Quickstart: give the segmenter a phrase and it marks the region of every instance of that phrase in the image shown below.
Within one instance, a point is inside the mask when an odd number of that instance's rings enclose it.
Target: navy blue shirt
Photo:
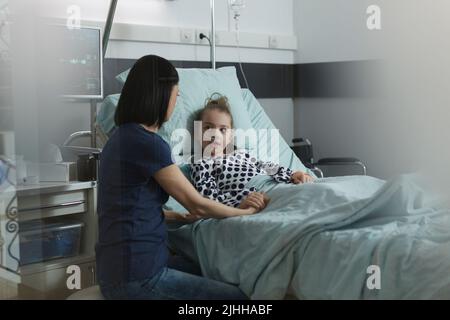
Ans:
[[[168,257],[167,240],[167,233],[162,206],[168,199],[168,195],[153,178],[154,174],[158,171],[173,164],[170,147],[158,134],[147,131],[141,125],[134,123],[128,123],[118,127],[107,142],[101,154],[99,172],[98,199],[99,237],[96,247],[97,271],[99,281],[105,283],[115,283],[146,279],[152,277],[166,266]]]

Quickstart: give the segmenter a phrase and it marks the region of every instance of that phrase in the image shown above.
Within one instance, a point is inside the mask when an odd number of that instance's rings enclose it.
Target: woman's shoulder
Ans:
[[[135,124],[130,126],[128,130],[133,131],[136,135],[140,136],[139,137],[138,141],[142,144],[154,147],[163,147],[167,149],[171,149],[169,143],[165,140],[156,132],[152,132],[147,130],[140,125],[139,124]]]
[[[169,158],[173,161],[172,151],[170,146],[163,138],[156,134],[145,136],[141,136],[137,139],[137,143],[133,147],[135,151],[140,153],[147,158]]]
[[[171,157],[172,153],[171,148],[168,142],[161,137],[158,133],[148,131],[140,125],[136,124],[123,128],[123,130],[127,132],[123,135],[125,139],[121,139],[122,145],[127,146],[124,149],[128,150],[133,149],[133,152],[139,153],[148,158],[159,158],[163,157],[166,158]]]
[[[125,123],[120,125],[115,128],[114,134],[116,134],[123,137],[137,136],[142,137],[148,137],[152,138],[157,134],[149,131],[139,124],[131,122],[128,123]]]

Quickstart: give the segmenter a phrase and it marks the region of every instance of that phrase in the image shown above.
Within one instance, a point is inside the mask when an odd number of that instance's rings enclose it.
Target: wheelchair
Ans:
[[[367,168],[363,161],[357,158],[351,157],[345,157],[325,158],[321,159],[316,162],[314,158],[313,146],[310,140],[306,138],[295,138],[292,141],[293,145],[291,147],[294,152],[297,156],[307,168],[311,170],[321,178],[324,178],[324,174],[322,169],[319,167],[330,166],[356,166],[360,168],[363,175],[367,175]]]

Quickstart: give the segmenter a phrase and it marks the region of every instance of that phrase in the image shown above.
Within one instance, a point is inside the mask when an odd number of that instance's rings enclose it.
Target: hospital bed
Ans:
[[[253,299],[284,299],[287,295],[301,299],[449,299],[450,295],[450,218],[450,211],[441,201],[425,191],[418,176],[409,175],[399,177],[387,182],[368,176],[341,177],[317,179],[315,183],[295,186],[275,183],[268,177],[260,177],[251,181],[252,185],[265,192],[272,198],[265,211],[253,216],[231,218],[222,220],[204,219],[189,225],[169,225],[169,245],[173,251],[197,262],[205,276],[237,285]],[[200,91],[195,85],[209,86],[208,72],[221,72],[202,70],[179,70],[181,99],[174,112],[175,121],[159,132],[164,139],[170,139],[170,133],[176,128],[188,128],[194,110],[184,103],[204,100],[207,96],[206,90],[194,93],[188,91]],[[217,83],[224,85],[224,91],[238,90],[243,103],[231,112],[240,121],[246,114],[250,121],[249,125],[255,129],[274,129],[275,127],[251,92],[237,88],[219,77]],[[114,129],[113,114],[119,98],[117,94],[108,96],[102,105],[98,118],[98,128],[103,131],[106,138]],[[279,136],[279,163],[294,170],[301,170],[313,173],[305,167],[283,138]],[[181,212],[186,211],[175,199],[170,198],[165,209]],[[180,167],[189,179],[189,166],[180,164]],[[201,74],[195,79],[190,79],[190,72]],[[233,97],[230,102],[239,101],[239,97]],[[201,97],[191,97],[197,93]]]

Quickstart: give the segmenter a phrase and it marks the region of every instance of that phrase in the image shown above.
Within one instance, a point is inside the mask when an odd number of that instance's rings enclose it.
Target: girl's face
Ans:
[[[177,85],[175,85],[172,90],[171,95],[169,102],[169,106],[168,107],[165,121],[168,121],[170,118],[175,108],[176,102],[177,102],[177,98],[179,94],[179,86]]]
[[[202,119],[202,144],[203,156],[223,156],[225,149],[232,141],[232,132],[231,117],[226,113],[216,109],[212,109],[204,112]]]

